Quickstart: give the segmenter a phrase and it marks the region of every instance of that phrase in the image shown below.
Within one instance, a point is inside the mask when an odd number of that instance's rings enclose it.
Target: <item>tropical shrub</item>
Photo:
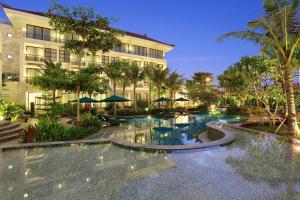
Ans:
[[[89,126],[98,128],[102,126],[100,125],[102,125],[100,120],[97,120],[99,119],[95,116],[88,113],[84,113],[86,114],[81,114],[80,117],[80,125],[83,126]]]
[[[63,140],[66,138],[67,138],[68,133],[68,129],[66,128],[56,120],[48,118],[41,118],[36,125],[36,141],[56,141]]]
[[[14,121],[15,119],[16,121],[19,116],[24,114],[25,110],[25,108],[12,102],[8,102],[8,101],[1,100],[0,103],[0,115],[4,116],[5,118]]]
[[[50,108],[48,112],[48,115],[51,117],[59,117],[65,114],[65,106],[63,104],[55,103],[56,104],[52,104],[51,103]]]
[[[92,126],[93,125],[86,127],[77,127],[73,126],[69,128],[70,127],[65,127],[56,120],[49,118],[43,118],[38,121],[38,122],[35,127],[35,141],[42,142],[60,141],[73,140],[80,139],[86,136],[91,134],[96,133],[100,126],[100,122],[96,123],[94,119],[89,123],[94,125]]]

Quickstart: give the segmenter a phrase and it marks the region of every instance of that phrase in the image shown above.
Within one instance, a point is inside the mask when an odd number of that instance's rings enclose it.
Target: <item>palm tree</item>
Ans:
[[[155,64],[151,63],[150,64],[144,67],[145,76],[147,80],[148,84],[148,88],[149,92],[147,101],[148,101],[148,109],[151,105],[151,103],[152,99],[151,97],[152,91],[152,85],[154,77],[153,72],[154,72]]]
[[[68,83],[68,74],[67,70],[66,70],[61,67],[61,63],[54,63],[53,61],[49,61],[45,60],[44,63],[46,64],[42,66],[40,70],[41,76],[37,76],[30,80],[30,84],[34,86],[37,86],[44,90],[48,91],[52,91],[53,99],[53,104],[57,103],[56,102],[56,91],[59,90],[64,90],[66,86]]]
[[[108,78],[112,81],[113,85],[113,95],[116,95],[116,88],[117,82],[122,76],[122,71],[123,61],[119,60],[110,63],[105,66],[104,71]]]
[[[161,91],[163,87],[163,84],[168,75],[169,71],[168,68],[164,68],[163,66],[159,65],[158,65],[154,68],[153,75],[153,84],[155,87],[157,91],[158,98],[162,97],[161,96]],[[159,104],[159,109],[160,107],[160,102]]]
[[[182,75],[177,74],[176,72],[171,72],[173,73],[169,74],[167,78],[164,83],[165,83],[165,85],[169,92],[169,98],[172,99],[173,99],[175,92],[179,91],[182,87],[184,83],[184,79],[183,79]],[[173,101],[171,105],[173,108]]]
[[[130,62],[123,60],[121,64],[122,64],[122,69],[121,76],[119,80],[119,82],[122,88],[122,97],[126,98],[125,97],[125,91],[127,86],[128,88],[131,84],[131,83],[130,79],[128,75],[129,75]]]
[[[300,135],[300,130],[297,123],[296,114],[292,76],[292,67],[296,58],[296,54],[299,49],[300,43],[300,31],[299,8],[299,0],[264,0],[265,15],[256,20],[248,23],[248,29],[244,31],[234,32],[228,33],[220,37],[219,40],[224,40],[224,39],[232,36],[240,39],[252,41],[259,45],[264,50],[269,50],[274,51],[284,68],[284,83],[287,100],[287,107],[288,135]]]
[[[142,67],[137,64],[139,63],[135,62],[131,62],[129,66],[128,72],[128,76],[130,80],[133,85],[133,92],[134,100],[133,104],[134,106],[134,110],[137,111],[137,105],[136,94],[136,90],[137,84],[138,82],[143,80],[145,76],[144,75],[144,71]]]
[[[168,68],[164,68],[163,66],[159,65],[155,66],[155,67],[153,71],[153,84],[157,90],[157,94],[159,99],[161,96],[161,92],[163,85],[164,82],[167,77],[169,72]]]

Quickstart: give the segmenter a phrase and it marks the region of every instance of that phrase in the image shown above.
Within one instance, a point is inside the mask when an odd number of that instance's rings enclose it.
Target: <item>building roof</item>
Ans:
[[[176,45],[170,44],[168,44],[164,42],[148,37],[146,34],[144,35],[132,32],[121,30],[123,31],[125,35],[133,37],[147,40],[155,42],[166,45],[174,47]],[[15,8],[9,5],[5,4],[1,2],[0,1],[0,5],[4,8],[13,10],[27,13],[35,15],[44,16],[42,17],[47,17],[46,13],[36,11],[32,11],[21,9]]]

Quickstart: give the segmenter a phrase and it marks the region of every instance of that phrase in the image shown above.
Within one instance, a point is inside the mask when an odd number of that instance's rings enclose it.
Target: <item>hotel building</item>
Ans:
[[[42,98],[47,92],[41,90],[28,84],[28,80],[40,74],[39,69],[43,65],[43,59],[62,63],[63,67],[70,70],[77,70],[78,60],[75,54],[62,50],[63,41],[77,36],[69,34],[63,35],[52,29],[49,25],[49,21],[45,14],[40,12],[17,9],[7,5],[1,4],[8,19],[0,21],[0,72],[3,76],[0,79],[0,91],[1,99],[12,101],[24,105],[29,109],[33,102],[36,108],[41,108],[44,103]],[[99,52],[95,55],[88,55],[82,59],[82,63],[83,67],[91,63],[95,63],[104,65],[117,59],[127,59],[139,62],[144,68],[150,63],[155,63],[166,67],[167,63],[165,58],[165,54],[173,49],[174,45],[169,44],[147,37],[148,36],[125,31],[125,34],[119,38],[122,42],[122,46],[114,49],[106,53]],[[148,88],[146,83],[143,81],[138,84],[137,93],[137,100],[147,100],[148,95]],[[60,102],[65,103],[76,98],[75,94],[59,92]],[[133,90],[131,86],[126,89],[126,97],[133,100]],[[96,99],[102,99],[111,94],[111,91],[107,94],[99,95]],[[117,90],[117,95],[121,95],[121,86]]]

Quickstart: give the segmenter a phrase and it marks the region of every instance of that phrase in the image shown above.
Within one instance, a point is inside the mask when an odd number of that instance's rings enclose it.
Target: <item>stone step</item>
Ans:
[[[0,126],[0,133],[4,131],[18,127],[19,127],[19,124],[15,123],[11,123],[3,126]]]
[[[0,123],[0,127],[6,126],[10,124],[10,122],[8,121],[1,121]]]
[[[22,128],[18,126],[19,127],[17,127],[7,130],[0,132],[0,138],[3,137],[11,135],[16,134],[16,133],[20,135],[23,131],[23,130]]]
[[[13,133],[15,134],[7,135],[2,137],[1,135],[0,139],[0,143],[6,142],[9,141],[16,139],[20,137],[20,134],[18,133]]]

